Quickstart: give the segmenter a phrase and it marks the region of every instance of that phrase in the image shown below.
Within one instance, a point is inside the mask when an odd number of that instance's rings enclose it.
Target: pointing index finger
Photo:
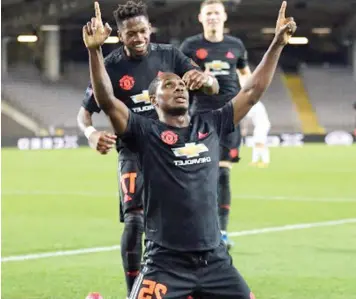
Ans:
[[[287,5],[287,2],[285,1],[283,1],[281,7],[279,11],[279,18],[285,18],[285,13]]]
[[[96,19],[100,22],[102,21],[101,17],[101,13],[99,4],[100,3],[96,2],[94,4],[95,11],[95,15]]]

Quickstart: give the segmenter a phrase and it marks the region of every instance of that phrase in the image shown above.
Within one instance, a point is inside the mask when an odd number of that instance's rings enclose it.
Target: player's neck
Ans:
[[[215,31],[204,31],[204,38],[210,42],[219,42],[223,41],[224,37],[223,31],[213,30]]]
[[[189,127],[190,117],[188,113],[184,114],[186,115],[174,116],[168,114],[164,114],[160,115],[160,121],[170,126],[180,128]]]

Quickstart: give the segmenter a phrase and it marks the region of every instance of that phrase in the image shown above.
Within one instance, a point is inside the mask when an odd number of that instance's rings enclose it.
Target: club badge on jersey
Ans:
[[[132,89],[135,83],[135,81],[133,77],[128,75],[124,75],[119,81],[119,84],[121,88],[127,91]]]

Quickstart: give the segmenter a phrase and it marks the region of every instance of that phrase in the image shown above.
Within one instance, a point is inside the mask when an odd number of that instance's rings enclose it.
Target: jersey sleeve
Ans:
[[[214,127],[220,138],[225,135],[230,133],[234,131],[234,116],[233,107],[231,102],[229,102],[221,108],[207,113],[207,115]]]
[[[126,130],[120,137],[125,143],[129,148],[130,150],[135,152],[140,151],[145,148],[145,143],[146,137],[152,127],[152,120],[146,117],[141,116],[129,110],[129,117],[127,126]]]
[[[179,49],[182,53],[188,57],[191,57],[189,42],[186,40],[184,40],[180,46]]]
[[[95,113],[93,112],[99,113],[101,112],[101,108],[97,105],[94,95],[93,89],[91,83],[90,82],[85,92],[85,95],[83,100],[82,105],[85,109],[91,113]],[[105,66],[111,80],[112,80],[112,75],[114,71],[114,66],[112,62],[111,61],[112,57],[110,54],[104,59]]]
[[[173,56],[175,67],[174,66],[175,74],[176,74],[182,77],[185,73],[193,69],[201,70],[199,66],[190,58],[186,56],[183,52],[174,47],[173,48]]]
[[[101,109],[98,106],[95,100],[94,95],[93,89],[91,83],[90,83],[85,92],[85,95],[83,100],[82,105],[85,109],[91,113],[97,112],[95,113],[100,113]]]
[[[238,59],[236,65],[237,69],[242,69],[248,66],[248,53],[242,41],[240,40],[239,39],[238,48],[241,54]]]

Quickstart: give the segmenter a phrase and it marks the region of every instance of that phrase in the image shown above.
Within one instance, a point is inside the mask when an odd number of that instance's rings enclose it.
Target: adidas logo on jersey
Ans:
[[[153,110],[154,108],[151,104],[149,97],[149,95],[148,90],[143,90],[141,94],[139,94],[131,96],[132,101],[136,104],[144,104],[144,106],[138,107],[133,107],[132,110],[133,112],[137,113]]]
[[[209,157],[199,157],[201,153],[206,152],[210,151],[209,150],[205,144],[199,143],[200,144],[192,143],[186,143],[184,147],[174,148],[172,150],[175,156],[178,157],[182,157],[189,158],[186,160],[175,160],[174,163],[177,166],[182,166],[189,165],[206,163],[211,162],[211,158]],[[195,158],[193,159],[188,159],[190,158]]]
[[[226,62],[219,60],[213,60],[213,61],[206,63],[205,64],[205,69],[209,69],[212,74],[215,75],[229,75],[230,65],[228,62]]]

